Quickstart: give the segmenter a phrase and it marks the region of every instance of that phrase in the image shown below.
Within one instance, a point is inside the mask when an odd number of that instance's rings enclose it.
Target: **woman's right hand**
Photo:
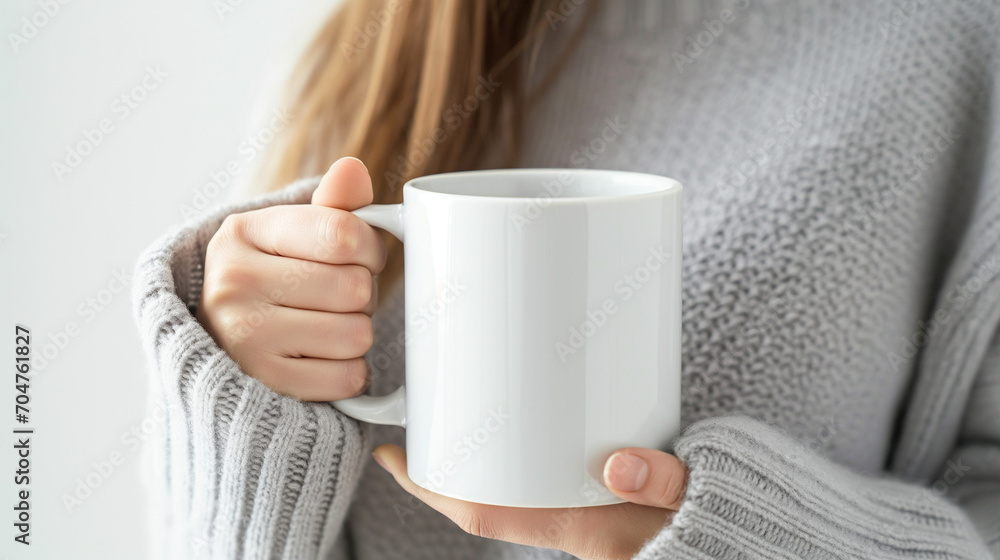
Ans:
[[[228,216],[207,247],[203,290],[195,316],[218,343],[239,365],[243,371],[277,392],[310,401],[327,401],[353,397],[364,391],[370,378],[364,356],[374,340],[370,317],[377,304],[377,286],[372,277],[384,268],[387,248],[378,232],[350,212],[373,202],[372,181],[365,166],[356,158],[342,158],[332,165],[313,194],[310,205],[279,205]]]

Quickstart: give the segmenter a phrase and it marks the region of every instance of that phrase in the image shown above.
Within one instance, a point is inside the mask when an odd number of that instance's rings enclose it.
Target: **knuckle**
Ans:
[[[210,307],[213,307],[240,300],[244,294],[249,293],[258,287],[259,280],[255,271],[247,269],[232,261],[224,261],[206,266],[204,282],[202,288],[202,302]]]
[[[356,358],[348,361],[346,365],[346,375],[348,387],[352,395],[357,395],[362,393],[367,389],[369,382],[369,377],[367,363],[363,358]]]
[[[372,345],[374,340],[373,324],[369,316],[361,314],[354,314],[352,318],[350,326],[350,338],[356,345],[355,350],[362,354],[368,351]]]
[[[205,312],[210,318],[213,328],[223,349],[232,354],[243,356],[255,356],[271,345],[273,332],[269,328],[269,320],[276,309],[273,305],[257,301],[250,305],[242,301],[235,301],[227,299],[212,306],[205,306]]]
[[[233,340],[232,334],[242,321],[240,317],[234,312],[232,306],[226,305],[215,308],[212,312],[212,321],[217,328],[224,334],[228,343],[234,347],[238,347],[241,340],[237,339]]]
[[[325,239],[335,252],[343,256],[352,255],[356,251],[360,241],[361,230],[359,221],[351,214],[347,212],[329,212],[324,225],[324,233]]]
[[[214,260],[224,257],[225,254],[231,252],[235,245],[239,243],[242,238],[242,225],[237,225],[242,219],[239,214],[230,214],[225,218],[220,226],[212,236],[206,247],[206,263],[210,263]]]
[[[377,280],[373,276],[370,282],[371,289],[371,294],[368,300],[366,308],[370,309],[372,312],[376,308],[379,300],[379,286]]]
[[[378,242],[376,246],[377,256],[375,263],[375,269],[378,273],[385,269],[388,261],[388,257],[389,249],[383,235],[376,235]]]
[[[657,503],[665,506],[674,504],[682,500],[685,490],[685,477],[674,474],[672,474],[661,484],[657,491]]]
[[[366,268],[359,266],[350,266],[345,269],[341,278],[342,282],[341,292],[347,300],[349,305],[355,308],[361,308],[369,302],[372,296],[372,277],[370,273]]]
[[[221,240],[228,240],[243,239],[247,225],[247,217],[245,213],[235,213],[227,215],[224,219],[217,232],[216,236],[213,236],[213,242],[216,238],[221,236]]]

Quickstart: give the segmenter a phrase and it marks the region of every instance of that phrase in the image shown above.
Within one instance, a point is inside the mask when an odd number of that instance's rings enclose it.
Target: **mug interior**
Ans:
[[[672,179],[650,174],[605,170],[555,169],[512,169],[508,170],[486,170],[437,174],[412,179],[406,185],[421,191],[450,195],[490,198],[523,198],[534,199],[542,196],[554,199],[574,199],[604,197],[626,197],[659,193],[681,188],[680,183]]]

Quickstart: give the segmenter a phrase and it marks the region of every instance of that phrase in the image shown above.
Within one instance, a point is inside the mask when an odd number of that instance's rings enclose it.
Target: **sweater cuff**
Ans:
[[[226,215],[277,204],[307,203],[319,179],[309,179],[248,203],[227,207],[176,229],[154,244],[137,264],[133,295],[135,316],[148,358],[153,405],[165,425],[149,449],[156,457],[149,475],[157,514],[153,521],[154,543],[158,555],[189,558],[322,557],[333,547],[365,461],[366,438],[362,426],[325,403],[307,403],[277,394],[244,373],[192,315],[200,293],[206,247]]]
[[[989,558],[989,554],[962,510],[921,487],[883,478],[866,477],[836,464],[765,423],[745,417],[723,417],[700,421],[690,426],[676,442],[674,452],[690,469],[684,501],[670,523],[641,549],[635,560],[658,560],[682,558],[923,558]]]

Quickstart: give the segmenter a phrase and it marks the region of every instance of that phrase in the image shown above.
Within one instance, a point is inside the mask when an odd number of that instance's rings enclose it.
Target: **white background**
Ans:
[[[0,27],[0,217],[0,362],[9,362],[0,390],[0,558],[146,558],[146,503],[140,483],[141,452],[122,437],[135,427],[141,434],[145,412],[146,364],[133,321],[129,288],[112,295],[115,271],[131,273],[139,253],[182,217],[181,205],[192,205],[213,171],[223,170],[227,161],[238,158],[248,174],[254,162],[239,153],[240,142],[273,107],[267,105],[281,74],[336,1],[300,0],[278,2],[227,0],[233,9],[220,15],[216,10],[223,2],[210,0],[69,2],[53,17],[34,15],[52,0],[4,1]],[[48,343],[51,361],[32,374],[29,426],[36,430],[31,446],[31,547],[14,544],[14,373],[14,329],[18,322],[31,328],[33,352],[40,353]],[[105,117],[115,126],[77,167],[58,180],[51,163],[65,160],[67,147],[84,140],[83,129],[95,129]],[[159,67],[167,76],[125,115],[114,100],[142,83],[148,67]],[[71,512],[64,505],[64,495],[74,496],[81,481],[90,476],[101,484]],[[11,33],[22,34],[24,16],[48,22],[23,44],[12,48]],[[71,320],[80,328],[61,350],[52,342]],[[122,464],[104,477],[95,466],[120,452]],[[88,299],[103,296],[111,301],[87,312]],[[218,204],[234,193],[236,180],[211,202]]]

